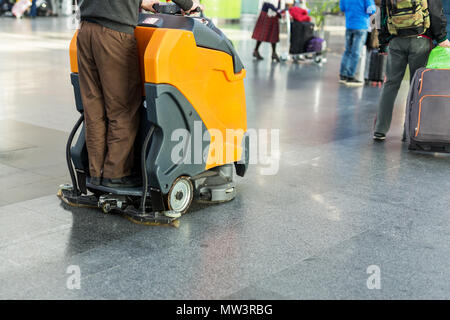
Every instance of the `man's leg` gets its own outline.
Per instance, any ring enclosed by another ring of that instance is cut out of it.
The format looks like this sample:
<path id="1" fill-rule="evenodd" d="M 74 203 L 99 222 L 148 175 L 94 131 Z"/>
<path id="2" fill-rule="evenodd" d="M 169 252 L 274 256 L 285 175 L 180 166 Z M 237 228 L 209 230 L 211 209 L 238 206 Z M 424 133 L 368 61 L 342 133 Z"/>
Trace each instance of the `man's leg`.
<path id="1" fill-rule="evenodd" d="M 389 48 L 386 77 L 387 79 L 382 91 L 379 105 L 375 130 L 376 133 L 386 134 L 389 130 L 391 124 L 394 105 L 400 87 L 405 74 L 406 69 L 408 62 L 408 43 L 409 39 L 394 38 L 391 42 Z"/>
<path id="2" fill-rule="evenodd" d="M 356 73 L 360 58 L 361 58 L 361 51 L 367 39 L 367 31 L 361 30 L 354 30 L 353 34 L 353 40 L 352 45 L 350 49 L 350 52 L 348 66 L 348 77 L 350 78 L 354 78 Z"/>
<path id="3" fill-rule="evenodd" d="M 351 50 L 353 43 L 353 30 L 346 29 L 346 40 L 345 51 L 342 57 L 340 72 L 340 76 L 343 77 L 348 77 L 349 75 L 349 71 L 348 69 L 351 51 Z"/>
<path id="4" fill-rule="evenodd" d="M 79 31 L 77 39 L 77 46 L 79 70 L 79 77 L 81 94 L 84 107 L 87 151 L 88 149 L 90 176 L 94 178 L 101 178 L 106 150 L 106 123 L 104 101 L 98 70 L 93 56 L 92 47 L 92 34 L 98 26 L 94 24 L 83 22 Z"/>
<path id="5" fill-rule="evenodd" d="M 107 147 L 108 149 L 104 163 L 103 178 L 112 179 L 120 179 L 131 175 L 134 157 L 133 148 L 135 140 L 139 127 L 139 110 L 142 100 L 142 90 L 136 40 L 132 34 L 121 33 L 104 27 L 99 27 L 102 31 L 95 34 L 93 45 L 100 76 L 105 102 L 106 113 L 108 120 Z"/>
<path id="6" fill-rule="evenodd" d="M 417 70 L 426 66 L 432 47 L 433 46 L 431 40 L 423 37 L 419 37 L 418 39 L 414 38 L 410 39 L 409 55 L 408 58 L 410 74 L 410 83 L 412 83 Z M 402 141 L 407 141 L 407 125 L 405 121 L 405 126 Z M 409 120 L 407 119 L 404 120 L 407 121 Z"/>

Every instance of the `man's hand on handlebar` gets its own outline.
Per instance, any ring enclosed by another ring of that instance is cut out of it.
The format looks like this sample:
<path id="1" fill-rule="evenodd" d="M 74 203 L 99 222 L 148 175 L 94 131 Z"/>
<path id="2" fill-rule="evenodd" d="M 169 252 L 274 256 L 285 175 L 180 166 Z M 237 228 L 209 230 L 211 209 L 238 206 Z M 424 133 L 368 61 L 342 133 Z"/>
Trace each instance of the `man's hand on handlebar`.
<path id="1" fill-rule="evenodd" d="M 439 44 L 439 46 L 446 48 L 450 48 L 450 42 L 448 39 L 444 41 Z"/>
<path id="2" fill-rule="evenodd" d="M 190 10 L 186 11 L 182 11 L 183 14 L 191 14 L 195 12 L 202 11 L 204 10 L 204 8 L 201 4 L 200 6 L 199 0 L 193 0 L 193 5 Z"/>
<path id="3" fill-rule="evenodd" d="M 157 5 L 155 9 L 155 5 L 159 4 L 164 5 L 158 0 L 143 0 L 141 6 L 144 10 L 150 11 L 154 13 L 158 13 L 157 10 L 158 10 L 158 6 Z M 191 8 L 187 11 L 181 10 L 182 15 L 187 15 L 192 14 L 196 12 L 200 12 L 203 11 L 203 7 L 204 6 L 200 5 L 199 0 L 193 0 L 193 4 Z"/>
<path id="4" fill-rule="evenodd" d="M 158 4 L 161 2 L 158 0 L 143 0 L 142 3 L 141 7 L 145 10 L 150 11 L 154 13 L 156 13 L 156 10 L 152 7 L 156 4 Z"/>

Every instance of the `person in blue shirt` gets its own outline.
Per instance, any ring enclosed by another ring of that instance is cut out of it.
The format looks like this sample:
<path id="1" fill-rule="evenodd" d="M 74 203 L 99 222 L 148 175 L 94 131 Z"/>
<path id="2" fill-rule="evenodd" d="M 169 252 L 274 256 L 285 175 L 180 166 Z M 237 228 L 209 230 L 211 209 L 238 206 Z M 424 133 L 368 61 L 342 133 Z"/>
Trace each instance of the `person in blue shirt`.
<path id="1" fill-rule="evenodd" d="M 363 82 L 355 79 L 355 76 L 360 57 L 361 51 L 366 41 L 369 28 L 370 16 L 377 12 L 374 0 L 340 0 L 340 10 L 345 13 L 346 21 L 346 48 L 342 59 L 340 73 L 340 82 L 350 86 L 359 86 L 363 85 Z"/>

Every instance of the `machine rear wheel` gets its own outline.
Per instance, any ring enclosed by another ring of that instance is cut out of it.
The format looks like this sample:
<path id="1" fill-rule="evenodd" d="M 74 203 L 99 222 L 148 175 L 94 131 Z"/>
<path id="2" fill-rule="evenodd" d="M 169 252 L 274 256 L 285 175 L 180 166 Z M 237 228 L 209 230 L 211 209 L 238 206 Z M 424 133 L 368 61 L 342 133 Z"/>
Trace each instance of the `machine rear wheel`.
<path id="1" fill-rule="evenodd" d="M 169 192 L 167 199 L 169 210 L 179 213 L 184 214 L 189 208 L 191 204 L 193 199 L 194 189 L 191 180 L 187 177 L 182 176 L 175 181 L 172 186 Z"/>

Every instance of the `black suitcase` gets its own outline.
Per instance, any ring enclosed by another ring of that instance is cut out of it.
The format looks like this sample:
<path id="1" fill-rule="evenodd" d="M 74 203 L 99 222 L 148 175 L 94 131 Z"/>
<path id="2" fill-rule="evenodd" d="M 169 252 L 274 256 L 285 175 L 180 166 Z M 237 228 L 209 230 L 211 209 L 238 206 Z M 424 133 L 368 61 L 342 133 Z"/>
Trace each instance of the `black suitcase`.
<path id="1" fill-rule="evenodd" d="M 291 29 L 290 50 L 290 54 L 301 54 L 307 52 L 307 46 L 309 42 L 314 36 L 314 24 L 309 22 L 300 22 L 294 20 L 291 24 Z"/>
<path id="2" fill-rule="evenodd" d="M 387 62 L 387 56 L 386 54 L 382 54 L 377 50 L 372 50 L 370 54 L 370 63 L 369 67 L 368 78 L 365 80 L 376 82 L 384 82 L 385 76 L 386 76 Z"/>
<path id="3" fill-rule="evenodd" d="M 408 97 L 407 110 L 405 129 L 406 138 L 409 144 L 409 149 L 436 152 L 450 152 L 450 69 L 436 69 L 420 68 L 416 73 L 413 80 Z"/>

